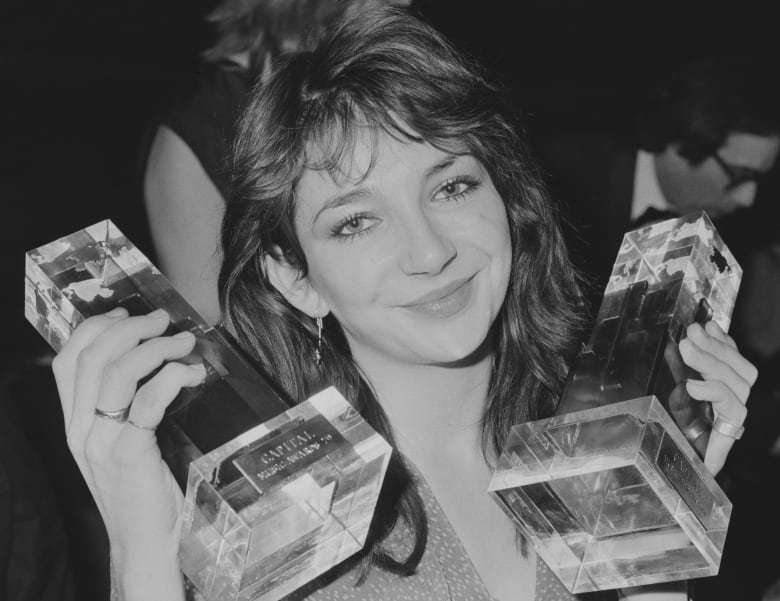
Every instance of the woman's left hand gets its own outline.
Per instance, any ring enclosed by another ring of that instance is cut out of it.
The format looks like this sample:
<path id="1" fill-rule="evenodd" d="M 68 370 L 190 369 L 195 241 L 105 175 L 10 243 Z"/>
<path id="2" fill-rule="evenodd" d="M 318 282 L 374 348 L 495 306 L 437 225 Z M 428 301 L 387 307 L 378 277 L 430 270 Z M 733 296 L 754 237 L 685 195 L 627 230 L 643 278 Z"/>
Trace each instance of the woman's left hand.
<path id="1" fill-rule="evenodd" d="M 704 327 L 695 323 L 688 327 L 686 336 L 679 344 L 680 354 L 685 364 L 699 372 L 704 380 L 687 380 L 686 389 L 693 399 L 711 402 L 715 417 L 737 429 L 743 426 L 747 413 L 746 404 L 751 388 L 757 377 L 757 369 L 739 352 L 733 339 L 724 332 L 716 322 L 710 320 Z M 704 460 L 706 466 L 714 476 L 721 470 L 736 439 L 713 429 L 711 433 Z"/>

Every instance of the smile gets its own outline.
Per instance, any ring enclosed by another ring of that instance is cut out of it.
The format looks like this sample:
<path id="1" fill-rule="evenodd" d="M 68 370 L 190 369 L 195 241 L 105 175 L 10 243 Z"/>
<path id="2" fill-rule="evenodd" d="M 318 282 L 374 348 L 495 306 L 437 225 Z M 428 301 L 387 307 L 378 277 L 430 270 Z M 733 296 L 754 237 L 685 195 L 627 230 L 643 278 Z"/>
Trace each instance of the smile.
<path id="1" fill-rule="evenodd" d="M 411 303 L 402 306 L 404 308 L 414 312 L 434 317 L 445 318 L 456 314 L 468 305 L 472 295 L 474 276 L 453 282 L 448 285 L 425 294 Z"/>

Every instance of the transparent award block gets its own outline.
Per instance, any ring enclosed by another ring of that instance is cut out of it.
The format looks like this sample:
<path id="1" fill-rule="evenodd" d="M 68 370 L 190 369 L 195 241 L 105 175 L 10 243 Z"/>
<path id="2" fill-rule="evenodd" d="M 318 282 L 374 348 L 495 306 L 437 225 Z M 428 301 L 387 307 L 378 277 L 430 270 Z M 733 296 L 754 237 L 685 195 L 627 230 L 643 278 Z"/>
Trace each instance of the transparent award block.
<path id="1" fill-rule="evenodd" d="M 624 238 L 589 339 L 583 344 L 571 368 L 555 417 L 518 425 L 511 432 L 490 483 L 489 492 L 569 591 L 576 593 L 717 575 L 732 506 L 700 459 L 708 440 L 712 422 L 711 405 L 690 399 L 685 389 L 685 380 L 701 377 L 683 364 L 677 345 L 689 324 L 714 320 L 727 331 L 742 272 L 705 213 L 696 213 L 629 232 Z"/>
<path id="2" fill-rule="evenodd" d="M 135 316 L 162 307 L 172 316 L 168 334 L 189 329 L 197 338 L 195 350 L 183 361 L 205 364 L 208 376 L 202 385 L 183 390 L 173 402 L 156 432 L 162 454 L 186 494 L 179 556 L 183 573 L 208 600 L 278 600 L 359 550 L 365 541 L 392 449 L 334 388 L 329 388 L 297 405 L 287 402 L 266 375 L 247 358 L 227 333 L 203 320 L 140 251 L 108 220 L 26 253 L 25 316 L 57 352 L 85 318 L 122 306 Z"/>

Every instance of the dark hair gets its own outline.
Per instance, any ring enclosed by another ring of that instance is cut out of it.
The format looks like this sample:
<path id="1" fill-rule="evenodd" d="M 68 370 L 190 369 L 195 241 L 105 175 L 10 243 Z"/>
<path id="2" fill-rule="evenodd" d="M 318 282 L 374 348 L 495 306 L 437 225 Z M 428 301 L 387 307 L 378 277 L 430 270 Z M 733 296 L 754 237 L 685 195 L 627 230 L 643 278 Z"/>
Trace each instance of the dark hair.
<path id="1" fill-rule="evenodd" d="M 693 164 L 697 164 L 719 149 L 730 134 L 739 132 L 760 135 L 770 135 L 780 133 L 780 96 L 774 64 L 768 66 L 757 53 L 746 53 L 692 59 L 665 70 L 657 76 L 654 88 L 640 101 L 636 124 L 639 144 L 644 149 L 651 152 L 662 152 L 670 143 L 680 143 L 679 153 Z"/>
<path id="2" fill-rule="evenodd" d="M 327 29 L 353 12 L 368 4 L 373 0 L 221 0 L 205 19 L 215 27 L 216 42 L 202 54 L 206 61 L 220 61 L 241 53 L 247 53 L 249 57 L 249 69 L 253 76 L 261 73 L 267 57 L 274 58 L 286 50 L 298 50 L 313 46 L 323 37 Z"/>
<path id="3" fill-rule="evenodd" d="M 241 121 L 234 148 L 233 183 L 223 226 L 224 261 L 219 283 L 226 324 L 251 353 L 270 368 L 293 399 L 299 400 L 328 383 L 337 386 L 372 426 L 392 443 L 394 433 L 369 384 L 353 360 L 342 330 L 332 315 L 325 319 L 322 368 L 311 360 L 317 334 L 312 319 L 293 308 L 264 276 L 264 256 L 280 252 L 304 276 L 308 266 L 294 229 L 296 184 L 307 169 L 337 170 L 342 159 L 351 155 L 357 136 L 356 121 L 408 142 L 426 142 L 446 152 L 473 155 L 484 165 L 506 206 L 511 231 L 513 254 L 510 288 L 493 328 L 494 366 L 483 424 L 483 449 L 500 449 L 512 425 L 552 414 L 566 370 L 566 361 L 580 327 L 578 280 L 568 260 L 555 212 L 519 132 L 515 109 L 507 102 L 508 94 L 492 83 L 430 26 L 402 12 L 387 8 L 364 13 L 344 23 L 316 50 L 283 58 L 267 83 L 254 89 Z M 396 452 L 392 472 L 385 481 L 383 510 L 376 515 L 367 562 L 405 575 L 412 572 L 423 554 L 427 525 L 420 496 Z M 415 533 L 414 551 L 404 561 L 389 557 L 380 544 L 401 516 Z M 327 160 L 315 160 L 324 144 Z"/>

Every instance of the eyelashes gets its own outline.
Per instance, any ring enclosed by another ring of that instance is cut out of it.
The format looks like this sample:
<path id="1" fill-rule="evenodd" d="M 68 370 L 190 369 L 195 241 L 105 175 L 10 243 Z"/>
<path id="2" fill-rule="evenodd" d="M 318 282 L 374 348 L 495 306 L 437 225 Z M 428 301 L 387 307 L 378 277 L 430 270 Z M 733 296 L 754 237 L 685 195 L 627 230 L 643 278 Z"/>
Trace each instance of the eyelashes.
<path id="1" fill-rule="evenodd" d="M 381 222 L 380 218 L 371 212 L 359 211 L 348 215 L 331 227 L 330 236 L 335 239 L 343 241 L 355 240 L 367 234 Z M 435 204 L 442 204 L 450 202 L 457 204 L 464 200 L 467 195 L 479 189 L 482 183 L 479 178 L 469 175 L 460 175 L 447 180 L 435 190 L 431 199 Z"/>
<path id="2" fill-rule="evenodd" d="M 437 200 L 453 200 L 460 201 L 464 199 L 467 194 L 477 189 L 481 183 L 478 179 L 471 176 L 464 175 L 451 178 L 446 181 L 439 187 L 434 195 L 434 200 L 443 193 L 443 198 Z"/>
<path id="3" fill-rule="evenodd" d="M 335 238 L 348 239 L 354 239 L 367 233 L 373 226 L 372 222 L 377 222 L 378 219 L 365 212 L 359 212 L 347 216 L 331 228 L 331 236 Z"/>

